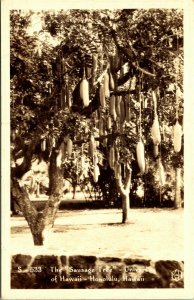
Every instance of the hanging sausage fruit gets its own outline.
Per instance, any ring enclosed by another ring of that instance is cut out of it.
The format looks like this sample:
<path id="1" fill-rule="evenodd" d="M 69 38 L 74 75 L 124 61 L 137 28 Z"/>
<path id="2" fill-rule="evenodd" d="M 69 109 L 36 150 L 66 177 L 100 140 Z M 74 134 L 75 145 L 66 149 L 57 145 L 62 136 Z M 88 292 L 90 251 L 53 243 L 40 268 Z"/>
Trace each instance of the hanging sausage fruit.
<path id="1" fill-rule="evenodd" d="M 153 141 L 154 145 L 156 145 L 160 144 L 161 140 L 161 136 L 160 131 L 159 123 L 157 114 L 156 114 L 154 119 L 153 124 L 151 128 L 151 134 Z"/>
<path id="2" fill-rule="evenodd" d="M 109 84 L 109 74 L 106 72 L 104 76 L 104 93 L 106 98 L 109 98 L 110 97 Z"/>
<path id="3" fill-rule="evenodd" d="M 124 97 L 122 98 L 121 96 L 120 107 L 120 121 L 122 124 L 125 120 L 126 115 L 125 106 L 125 101 Z"/>
<path id="4" fill-rule="evenodd" d="M 62 150 L 60 149 L 58 154 L 56 158 L 56 163 L 57 167 L 61 167 L 62 161 Z"/>
<path id="5" fill-rule="evenodd" d="M 104 121 L 102 117 L 100 115 L 99 122 L 99 134 L 100 136 L 104 135 Z"/>
<path id="6" fill-rule="evenodd" d="M 112 121 L 110 116 L 108 116 L 107 121 L 107 130 L 111 130 L 112 126 Z"/>
<path id="7" fill-rule="evenodd" d="M 60 149 L 62 153 L 62 159 L 65 159 L 66 153 L 66 146 L 64 142 L 62 142 L 60 148 Z"/>
<path id="8" fill-rule="evenodd" d="M 115 97 L 113 94 L 110 99 L 110 115 L 114 118 L 112 119 L 116 120 L 116 116 L 115 103 Z"/>
<path id="9" fill-rule="evenodd" d="M 42 152 L 46 151 L 46 139 L 43 139 L 41 142 L 41 151 L 44 151 Z"/>
<path id="10" fill-rule="evenodd" d="M 154 145 L 154 156 L 155 158 L 158 157 L 159 153 L 159 146 L 158 145 Z"/>
<path id="11" fill-rule="evenodd" d="M 94 182 L 98 182 L 98 178 L 100 174 L 99 166 L 97 165 L 95 165 L 94 168 Z"/>
<path id="12" fill-rule="evenodd" d="M 90 106 L 89 105 L 89 85 L 87 80 L 85 76 L 85 67 L 84 70 L 83 78 L 80 84 L 80 96 L 83 102 L 84 107 Z"/>
<path id="13" fill-rule="evenodd" d="M 142 141 L 139 141 L 136 146 L 136 152 L 138 165 L 142 175 L 143 174 L 145 173 L 145 156 L 144 145 Z"/>
<path id="14" fill-rule="evenodd" d="M 174 150 L 176 153 L 180 152 L 182 144 L 182 128 L 178 121 L 179 120 L 177 120 L 174 126 L 173 131 L 173 138 Z"/>
<path id="15" fill-rule="evenodd" d="M 105 106 L 105 102 L 106 104 L 105 97 L 105 93 L 104 86 L 105 85 L 101 84 L 99 90 L 100 104 L 104 109 Z"/>
<path id="16" fill-rule="evenodd" d="M 109 86 L 110 90 L 114 90 L 115 86 L 113 77 L 110 71 L 109 73 Z"/>
<path id="17" fill-rule="evenodd" d="M 142 141 L 142 127 L 141 123 L 142 119 L 141 104 L 142 99 L 141 97 L 141 93 L 139 93 L 139 106 L 140 110 L 139 115 L 139 141 L 136 146 L 136 152 L 137 160 L 140 171 L 142 175 L 145 173 L 145 156 L 144 143 Z"/>
<path id="18" fill-rule="evenodd" d="M 116 96 L 115 101 L 115 105 L 116 113 L 117 117 L 120 117 L 121 112 L 120 107 L 120 103 L 122 99 L 121 96 Z"/>
<path id="19" fill-rule="evenodd" d="M 94 137 L 95 136 L 91 135 L 89 143 L 89 147 L 88 151 L 89 149 L 88 153 L 89 151 L 89 155 L 92 159 L 93 158 L 96 146 Z"/>
<path id="20" fill-rule="evenodd" d="M 110 168 L 114 169 L 115 161 L 115 149 L 113 145 L 110 149 L 109 154 L 109 162 Z"/>
<path id="21" fill-rule="evenodd" d="M 72 156 L 73 144 L 71 139 L 69 137 L 67 140 L 66 149 L 68 157 L 71 157 Z"/>
<path id="22" fill-rule="evenodd" d="M 52 139 L 52 147 L 55 148 L 56 146 L 56 141 L 54 137 Z"/>

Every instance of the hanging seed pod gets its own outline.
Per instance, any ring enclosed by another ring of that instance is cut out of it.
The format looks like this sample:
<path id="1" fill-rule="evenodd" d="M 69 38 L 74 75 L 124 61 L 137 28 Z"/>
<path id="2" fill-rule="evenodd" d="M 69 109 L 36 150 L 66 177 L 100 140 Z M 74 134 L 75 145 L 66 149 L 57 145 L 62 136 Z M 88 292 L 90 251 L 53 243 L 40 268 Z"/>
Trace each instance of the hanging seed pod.
<path id="1" fill-rule="evenodd" d="M 69 109 L 72 105 L 69 91 L 69 87 L 67 84 L 66 89 L 66 105 Z"/>
<path id="2" fill-rule="evenodd" d="M 109 164 L 112 169 L 114 169 L 115 159 L 115 151 L 114 147 L 111 147 L 109 153 Z"/>
<path id="3" fill-rule="evenodd" d="M 174 124 L 173 133 L 173 138 L 174 150 L 176 153 L 180 152 L 182 144 L 182 128 L 177 119 L 175 126 Z"/>
<path id="4" fill-rule="evenodd" d="M 105 149 L 107 146 L 107 138 L 104 138 L 102 144 L 102 145 Z"/>
<path id="5" fill-rule="evenodd" d="M 67 139 L 66 150 L 68 157 L 71 157 L 72 156 L 73 144 L 71 139 L 69 138 Z"/>
<path id="6" fill-rule="evenodd" d="M 88 82 L 86 78 L 83 78 L 80 84 L 80 96 L 83 102 L 84 107 L 85 107 L 89 106 L 89 86 Z"/>
<path id="7" fill-rule="evenodd" d="M 41 151 L 44 151 L 42 152 L 46 151 L 46 139 L 43 139 L 41 142 Z"/>
<path id="8" fill-rule="evenodd" d="M 109 98 L 110 97 L 109 84 L 109 74 L 107 73 L 105 73 L 104 78 L 104 93 L 106 98 Z"/>
<path id="9" fill-rule="evenodd" d="M 69 87 L 67 84 L 66 89 L 66 105 L 69 109 L 72 105 L 71 99 L 69 91 Z"/>
<path id="10" fill-rule="evenodd" d="M 100 170 L 98 165 L 96 164 L 95 163 L 93 176 L 94 182 L 98 182 L 98 178 L 100 174 Z"/>
<path id="11" fill-rule="evenodd" d="M 107 130 L 111 130 L 112 126 L 112 121 L 110 116 L 108 116 L 107 121 Z"/>
<path id="12" fill-rule="evenodd" d="M 95 154 L 93 158 L 94 165 L 97 165 L 99 162 L 98 156 Z"/>
<path id="13" fill-rule="evenodd" d="M 63 75 L 66 70 L 65 58 L 62 58 L 61 62 L 62 66 L 62 74 L 63 72 Z"/>
<path id="14" fill-rule="evenodd" d="M 100 103 L 102 107 L 105 107 L 105 102 L 106 104 L 105 98 L 104 85 L 100 85 L 99 94 L 100 99 Z"/>
<path id="15" fill-rule="evenodd" d="M 120 157 L 119 152 L 120 151 L 116 148 L 118 147 L 115 147 L 115 161 L 118 162 Z"/>
<path id="16" fill-rule="evenodd" d="M 156 115 L 151 128 L 151 134 L 153 141 L 154 145 L 156 145 L 160 144 L 161 140 L 160 128 L 159 127 L 158 116 Z"/>
<path id="17" fill-rule="evenodd" d="M 159 85 L 156 89 L 156 96 L 159 100 L 160 98 L 160 90 Z"/>
<path id="18" fill-rule="evenodd" d="M 113 77 L 110 71 L 109 76 L 109 86 L 110 90 L 114 90 L 115 86 Z"/>
<path id="19" fill-rule="evenodd" d="M 127 107 L 126 112 L 126 116 L 125 120 L 126 118 L 126 122 L 130 122 L 131 118 L 131 112 L 130 107 Z"/>
<path id="20" fill-rule="evenodd" d="M 64 142 L 62 142 L 60 148 L 62 155 L 62 159 L 64 159 L 66 155 L 66 146 Z"/>
<path id="21" fill-rule="evenodd" d="M 145 171 L 145 158 L 144 149 L 144 145 L 142 141 L 139 141 L 136 146 L 136 152 L 138 165 L 140 170 L 143 175 Z"/>
<path id="22" fill-rule="evenodd" d="M 55 148 L 56 146 L 56 141 L 54 137 L 53 137 L 51 141 L 52 148 Z"/>
<path id="23" fill-rule="evenodd" d="M 157 156 L 158 158 L 159 152 L 159 146 L 157 145 L 153 145 L 153 150 L 155 159 Z"/>
<path id="24" fill-rule="evenodd" d="M 96 147 L 95 142 L 94 136 L 92 135 L 91 135 L 89 143 L 89 148 L 88 149 L 89 155 L 92 159 L 93 158 Z"/>
<path id="25" fill-rule="evenodd" d="M 122 124 L 125 120 L 126 115 L 125 108 L 125 100 L 123 99 L 121 99 L 120 104 L 120 120 Z"/>
<path id="26" fill-rule="evenodd" d="M 101 137 L 104 133 L 104 121 L 102 117 L 100 117 L 99 122 L 99 134 Z"/>
<path id="27" fill-rule="evenodd" d="M 156 93 L 153 89 L 152 93 L 152 97 L 154 106 L 154 111 L 156 115 L 157 105 L 157 98 Z"/>
<path id="28" fill-rule="evenodd" d="M 163 165 L 162 164 L 160 160 L 159 163 L 158 169 L 159 175 L 159 182 L 161 186 L 164 186 L 166 181 L 166 177 Z"/>
<path id="29" fill-rule="evenodd" d="M 140 98 L 141 108 L 145 108 L 145 98 L 143 94 L 143 93 L 140 92 L 140 97 L 139 95 Z"/>
<path id="30" fill-rule="evenodd" d="M 115 162 L 114 170 L 115 172 L 115 178 L 118 179 L 121 177 L 121 164 L 119 162 Z"/>
<path id="31" fill-rule="evenodd" d="M 58 156 L 57 154 L 56 163 L 57 167 L 61 167 L 62 161 L 62 152 L 60 148 L 59 152 Z"/>
<path id="32" fill-rule="evenodd" d="M 116 114 L 119 118 L 121 113 L 120 108 L 120 103 L 122 98 L 120 97 L 122 96 L 116 96 L 115 100 L 115 104 Z"/>
<path id="33" fill-rule="evenodd" d="M 116 116 L 115 103 L 115 97 L 113 94 L 110 99 L 110 115 L 114 118 L 112 119 L 116 120 Z"/>

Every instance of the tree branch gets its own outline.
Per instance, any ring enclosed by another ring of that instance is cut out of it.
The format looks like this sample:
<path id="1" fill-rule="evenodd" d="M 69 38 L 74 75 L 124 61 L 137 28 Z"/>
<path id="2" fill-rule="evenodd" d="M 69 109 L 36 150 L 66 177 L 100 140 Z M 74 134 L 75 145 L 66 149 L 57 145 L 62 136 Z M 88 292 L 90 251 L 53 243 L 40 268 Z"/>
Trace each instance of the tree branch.
<path id="1" fill-rule="evenodd" d="M 151 73 L 144 69 L 139 67 L 139 64 L 138 66 L 137 61 L 138 55 L 136 51 L 133 47 L 131 42 L 128 43 L 128 44 L 130 47 L 130 52 L 128 51 L 120 45 L 117 39 L 116 32 L 115 30 L 111 30 L 111 33 L 114 41 L 118 49 L 131 61 L 134 61 L 131 64 L 138 70 L 149 76 L 155 77 L 156 75 Z"/>
<path id="2" fill-rule="evenodd" d="M 126 182 L 125 189 L 127 193 L 130 189 L 131 181 L 132 169 L 130 168 L 128 169 L 127 167 L 127 170 Z"/>

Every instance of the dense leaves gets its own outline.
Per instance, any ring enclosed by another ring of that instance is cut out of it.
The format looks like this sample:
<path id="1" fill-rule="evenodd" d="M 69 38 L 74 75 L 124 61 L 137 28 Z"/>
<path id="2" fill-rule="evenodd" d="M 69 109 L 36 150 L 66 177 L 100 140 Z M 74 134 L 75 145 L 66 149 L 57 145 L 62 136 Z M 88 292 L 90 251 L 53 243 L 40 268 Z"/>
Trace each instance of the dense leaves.
<path id="1" fill-rule="evenodd" d="M 10 18 L 10 33 L 11 65 L 10 69 L 11 89 L 11 98 L 12 156 L 15 161 L 18 156 L 25 157 L 27 151 L 31 153 L 31 158 L 35 156 L 49 161 L 53 147 L 60 150 L 61 144 L 68 136 L 72 139 L 74 147 L 74 159 L 70 163 L 66 157 L 62 158 L 62 164 L 66 169 L 65 176 L 72 176 L 76 178 L 81 176 L 81 169 L 77 167 L 77 157 L 84 154 L 90 165 L 90 174 L 92 174 L 93 162 L 87 153 L 88 143 L 92 132 L 98 144 L 97 153 L 102 165 L 107 163 L 110 147 L 115 145 L 119 154 L 119 163 L 134 165 L 136 158 L 135 147 L 140 137 L 145 144 L 146 162 L 151 172 L 154 168 L 153 143 L 150 132 L 154 117 L 154 105 L 152 97 L 153 89 L 157 94 L 157 112 L 163 139 L 159 147 L 159 153 L 165 166 L 166 170 L 170 172 L 171 165 L 182 164 L 183 153 L 174 154 L 172 139 L 172 128 L 177 118 L 182 125 L 183 113 L 183 17 L 181 10 L 154 9 L 146 10 L 126 10 L 70 10 L 34 12 L 11 11 Z M 129 104 L 130 110 L 130 120 L 120 122 L 119 118 L 113 120 L 109 110 L 110 98 L 106 98 L 105 106 L 100 105 L 99 90 L 104 81 L 104 75 L 107 72 L 112 74 L 115 86 L 110 88 L 110 95 L 120 96 L 124 102 Z M 84 75 L 88 81 L 90 105 L 84 108 L 80 95 L 80 82 Z M 33 15 L 41 25 L 40 31 L 30 35 L 29 29 Z M 46 151 L 42 151 L 41 143 L 44 138 L 47 142 Z M 107 116 L 112 118 L 112 128 L 107 127 Z M 139 173 L 137 166 L 134 170 L 134 177 Z M 99 123 L 103 123 L 103 132 L 101 132 Z"/>

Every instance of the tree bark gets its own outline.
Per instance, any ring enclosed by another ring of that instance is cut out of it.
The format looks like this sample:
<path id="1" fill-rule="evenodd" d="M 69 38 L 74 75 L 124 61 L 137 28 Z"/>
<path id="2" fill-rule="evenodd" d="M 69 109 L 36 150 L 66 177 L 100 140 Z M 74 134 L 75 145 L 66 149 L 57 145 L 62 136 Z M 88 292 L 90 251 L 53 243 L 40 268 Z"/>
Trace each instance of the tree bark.
<path id="1" fill-rule="evenodd" d="M 129 221 L 130 211 L 130 197 L 129 197 L 131 182 L 131 175 L 132 171 L 131 169 L 127 169 L 126 175 L 125 184 L 123 184 L 121 176 L 120 176 L 116 179 L 117 187 L 121 195 L 122 201 L 122 223 L 126 223 Z"/>
<path id="2" fill-rule="evenodd" d="M 12 178 L 12 193 L 14 197 L 15 198 L 16 198 L 20 208 L 30 228 L 33 238 L 35 246 L 36 245 L 43 245 L 43 238 L 39 238 L 42 233 L 44 228 L 44 224 L 42 216 L 42 214 L 38 212 L 37 211 L 33 204 L 30 200 L 26 191 L 24 187 L 20 186 L 19 182 L 16 178 Z"/>
<path id="3" fill-rule="evenodd" d="M 53 150 L 50 161 L 50 168 L 49 173 L 53 175 L 50 177 L 50 195 L 45 207 L 43 211 L 38 212 L 29 198 L 28 194 L 24 187 L 20 186 L 18 178 L 12 177 L 12 194 L 15 199 L 17 199 L 17 202 L 30 228 L 33 237 L 34 245 L 38 246 L 43 245 L 44 241 L 44 232 L 47 228 L 50 229 L 54 224 L 56 213 L 58 209 L 59 204 L 63 195 L 63 171 L 61 166 L 57 166 L 56 160 L 57 156 L 57 151 Z"/>
<path id="4" fill-rule="evenodd" d="M 32 233 L 34 244 L 36 246 L 42 246 L 44 243 L 44 239 L 43 232 L 38 232 L 40 233 Z"/>
<path id="5" fill-rule="evenodd" d="M 57 161 L 56 163 L 58 152 L 55 150 L 53 150 L 50 158 L 49 173 L 49 185 L 50 195 L 45 207 L 43 211 L 45 226 L 49 227 L 49 226 L 53 227 L 56 214 L 57 211 L 60 203 L 63 196 L 63 185 L 64 187 L 63 178 L 63 169 L 61 165 L 57 165 Z"/>
<path id="6" fill-rule="evenodd" d="M 130 205 L 129 192 L 128 190 L 128 193 L 121 195 L 122 197 L 122 223 L 127 223 L 129 220 Z"/>
<path id="7" fill-rule="evenodd" d="M 174 206 L 176 209 L 181 208 L 182 204 L 181 206 L 181 168 L 175 168 L 175 204 Z"/>

